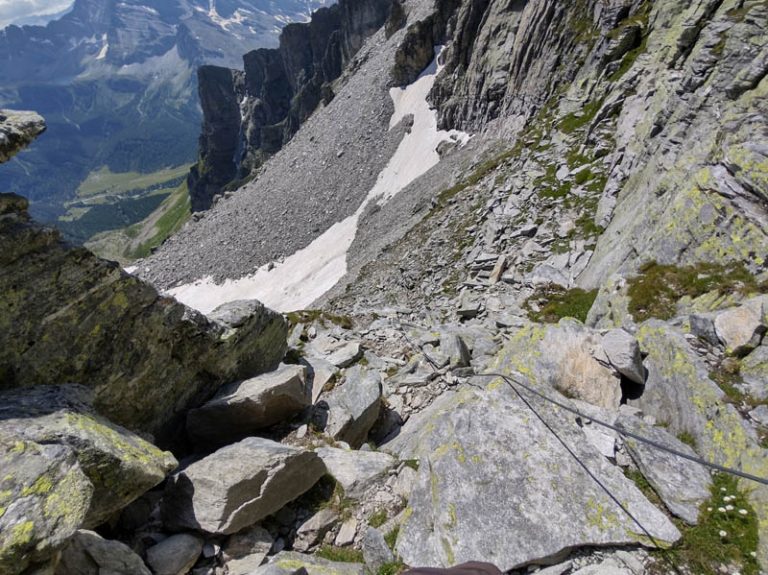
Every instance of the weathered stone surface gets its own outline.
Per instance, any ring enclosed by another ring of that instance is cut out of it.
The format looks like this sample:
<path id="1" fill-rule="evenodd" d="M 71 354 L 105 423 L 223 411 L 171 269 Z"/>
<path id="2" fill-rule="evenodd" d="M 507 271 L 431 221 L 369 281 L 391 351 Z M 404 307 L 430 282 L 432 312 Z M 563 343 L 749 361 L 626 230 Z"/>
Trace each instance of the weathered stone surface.
<path id="1" fill-rule="evenodd" d="M 768 346 L 764 343 L 745 357 L 741 362 L 740 373 L 749 394 L 757 400 L 763 401 L 768 399 Z"/>
<path id="2" fill-rule="evenodd" d="M 563 319 L 556 325 L 538 326 L 530 324 L 518 330 L 512 340 L 519 345 L 510 348 L 510 362 L 518 371 L 536 382 L 553 386 L 566 396 L 574 397 L 598 406 L 613 410 L 618 409 L 621 398 L 620 380 L 611 368 L 602 346 L 602 340 L 598 332 L 585 327 L 577 320 Z"/>
<path id="3" fill-rule="evenodd" d="M 45 120 L 35 112 L 7 110 L 0 109 L 0 163 L 4 163 L 21 150 L 26 147 L 39 135 L 46 130 Z"/>
<path id="4" fill-rule="evenodd" d="M 705 467 L 654 448 L 627 436 L 625 445 L 642 473 L 671 512 L 691 525 L 697 524 L 700 505 L 710 497 L 711 476 Z M 691 456 L 697 456 L 693 450 L 663 429 L 649 425 L 638 418 L 622 414 L 617 421 L 619 427 Z"/>
<path id="5" fill-rule="evenodd" d="M 287 327 L 283 317 L 257 303 L 241 304 L 239 319 L 232 309 L 218 322 L 212 322 L 169 298 L 161 297 L 153 287 L 123 272 L 116 263 L 99 259 L 85 249 L 69 247 L 54 231 L 32 224 L 25 211 L 11 213 L 0 219 L 0 360 L 0 389 L 73 381 L 93 389 L 95 410 L 128 429 L 153 433 L 161 445 L 169 444 L 177 435 L 187 409 L 207 401 L 221 384 L 251 376 L 275 368 L 285 353 Z"/>
<path id="6" fill-rule="evenodd" d="M 727 353 L 739 356 L 745 355 L 757 347 L 766 331 L 766 327 L 764 303 L 764 298 L 756 298 L 742 305 L 723 312 L 717 315 L 714 322 L 716 333 L 726 349 Z"/>
<path id="7" fill-rule="evenodd" d="M 325 431 L 335 439 L 346 442 L 353 447 L 359 447 L 365 440 L 369 431 L 376 421 L 378 417 L 382 394 L 381 377 L 377 371 L 367 369 L 361 366 L 354 366 L 346 371 L 346 379 L 344 383 L 334 388 L 325 399 L 328 406 L 328 419 Z"/>
<path id="8" fill-rule="evenodd" d="M 229 575 L 249 575 L 263 563 L 273 544 L 272 538 L 267 530 L 259 526 L 254 527 L 244 530 L 230 537 L 223 549 L 223 556 Z"/>
<path id="9" fill-rule="evenodd" d="M 147 562 L 155 575 L 185 575 L 197 561 L 202 551 L 204 542 L 201 536 L 185 533 L 170 536 L 147 550 Z"/>
<path id="10" fill-rule="evenodd" d="M 373 572 L 377 572 L 382 566 L 395 560 L 394 555 L 387 545 L 382 532 L 375 528 L 369 527 L 364 533 L 362 545 L 364 560 L 367 567 Z"/>
<path id="11" fill-rule="evenodd" d="M 351 517 L 343 522 L 334 540 L 334 545 L 341 547 L 351 545 L 354 541 L 357 533 L 358 521 L 353 517 Z"/>
<path id="12" fill-rule="evenodd" d="M 641 325 L 637 335 L 642 347 L 648 354 L 645 360 L 648 376 L 643 395 L 631 404 L 641 408 L 645 414 L 654 416 L 657 421 L 668 425 L 668 430 L 675 435 L 685 432 L 693 436 L 698 454 L 711 461 L 763 477 L 768 476 L 768 450 L 761 448 L 754 430 L 744 420 L 734 406 L 724 402 L 724 394 L 709 377 L 709 367 L 690 347 L 682 333 L 665 323 L 653 320 Z M 748 488 L 749 498 L 761 522 L 768 521 L 768 486 L 747 482 L 743 487 Z M 761 536 L 757 557 L 768 557 L 768 540 Z"/>
<path id="13" fill-rule="evenodd" d="M 119 541 L 106 540 L 94 532 L 80 529 L 70 540 L 62 552 L 60 561 L 55 571 L 56 575 L 152 575 L 149 569 L 138 555 L 127 546 Z"/>
<path id="14" fill-rule="evenodd" d="M 388 454 L 381 452 L 367 452 L 326 447 L 315 450 L 323 461 L 330 475 L 343 487 L 345 496 L 356 499 L 362 497 L 370 483 L 382 475 L 396 464 L 396 460 Z"/>
<path id="15" fill-rule="evenodd" d="M 324 387 L 333 377 L 337 375 L 339 370 L 332 364 L 326 360 L 318 357 L 309 356 L 302 359 L 302 363 L 307 366 L 311 376 L 312 386 L 312 403 L 314 404 L 318 399 Z"/>
<path id="16" fill-rule="evenodd" d="M 318 543 L 321 539 L 339 520 L 338 514 L 332 509 L 328 508 L 323 508 L 313 515 L 298 528 L 293 545 L 293 550 L 301 552 L 305 552 Z"/>
<path id="17" fill-rule="evenodd" d="M 37 386 L 0 393 L 0 434 L 9 434 L 42 444 L 62 444 L 72 449 L 82 469 L 94 487 L 90 508 L 83 524 L 88 527 L 94 527 L 144 493 L 164 480 L 166 475 L 176 467 L 177 462 L 169 452 L 162 451 L 133 433 L 95 414 L 90 406 L 91 390 L 77 385 Z"/>
<path id="18" fill-rule="evenodd" d="M 761 425 L 768 427 L 768 405 L 763 404 L 749 411 L 749 415 L 751 419 L 755 421 Z"/>
<path id="19" fill-rule="evenodd" d="M 696 336 L 712 345 L 718 345 L 720 342 L 715 329 L 714 318 L 711 314 L 691 314 L 689 318 L 691 333 Z"/>
<path id="20" fill-rule="evenodd" d="M 187 433 L 196 444 L 221 445 L 241 439 L 259 430 L 289 419 L 311 404 L 311 392 L 307 380 L 307 370 L 304 366 L 294 365 L 280 365 L 277 370 L 244 381 L 226 385 L 219 390 L 213 399 L 199 408 L 191 410 L 187 415 Z"/>
<path id="21" fill-rule="evenodd" d="M 56 445 L 42 445 L 0 433 L 0 531 L 0 572 L 15 575 L 23 571 L 32 564 L 44 562 L 63 546 L 83 522 L 89 507 L 93 487 L 81 470 L 73 452 L 67 447 Z"/>
<path id="22" fill-rule="evenodd" d="M 163 520 L 169 527 L 181 529 L 196 529 L 210 533 L 231 534 L 251 525 L 282 507 L 309 489 L 326 472 L 323 463 L 315 453 L 287 446 L 263 438 L 247 438 L 237 443 L 223 448 L 183 469 L 170 478 L 162 505 Z"/>
<path id="23" fill-rule="evenodd" d="M 306 569 L 308 575 L 365 575 L 365 565 L 361 563 L 341 562 L 335 562 L 311 555 L 292 552 L 283 551 L 274 556 L 269 563 L 269 567 L 275 566 L 293 572 L 302 567 Z M 260 568 L 266 570 L 267 566 Z"/>
<path id="24" fill-rule="evenodd" d="M 440 352 L 449 359 L 449 362 L 452 367 L 465 367 L 469 365 L 471 360 L 471 354 L 462 338 L 458 334 L 442 334 L 440 338 Z"/>
<path id="25" fill-rule="evenodd" d="M 645 370 L 642 363 L 642 359 L 638 342 L 632 335 L 622 329 L 615 329 L 607 332 L 602 339 L 602 346 L 611 364 L 614 368 L 631 381 L 642 385 L 645 380 Z"/>
<path id="26" fill-rule="evenodd" d="M 344 342 L 338 347 L 332 350 L 325 358 L 325 360 L 339 368 L 344 368 L 350 366 L 361 358 L 363 354 L 363 349 L 359 342 Z"/>
<path id="27" fill-rule="evenodd" d="M 539 421 L 508 387 L 492 381 L 482 392 L 473 387 L 443 395 L 423 412 L 411 418 L 394 441 L 384 447 L 402 458 L 421 458 L 418 476 L 397 542 L 397 551 L 408 565 L 449 566 L 480 557 L 505 570 L 549 558 L 571 548 L 580 546 L 648 542 L 642 532 L 563 448 L 552 432 Z M 681 535 L 663 513 L 652 505 L 621 471 L 601 456 L 587 441 L 575 421 L 547 403 L 535 402 L 537 411 L 597 477 L 663 545 L 677 540 Z M 506 370 L 516 345 L 511 342 L 499 367 Z"/>

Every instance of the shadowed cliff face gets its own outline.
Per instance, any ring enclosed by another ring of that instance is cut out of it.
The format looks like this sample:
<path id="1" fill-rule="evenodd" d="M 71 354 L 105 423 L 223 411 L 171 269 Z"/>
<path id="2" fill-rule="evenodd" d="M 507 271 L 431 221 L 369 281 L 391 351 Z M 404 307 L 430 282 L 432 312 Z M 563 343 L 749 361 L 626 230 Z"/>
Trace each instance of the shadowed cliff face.
<path id="1" fill-rule="evenodd" d="M 62 241 L 57 231 L 36 224 L 29 218 L 27 200 L 15 194 L 0 194 L 0 386 L 0 390 L 44 384 L 79 383 L 93 390 L 95 407 L 110 419 L 132 429 L 156 434 L 161 444 L 171 442 L 187 408 L 205 402 L 223 383 L 275 368 L 285 351 L 286 323 L 280 315 L 251 300 L 224 307 L 207 318 L 166 297 L 161 297 L 152 286 L 126 273 L 115 263 L 100 259 L 84 248 L 73 248 Z M 46 127 L 42 118 L 35 113 L 0 111 L 0 161 L 4 161 L 30 143 Z"/>
<path id="2" fill-rule="evenodd" d="M 288 24 L 281 34 L 279 48 L 255 50 L 244 55 L 244 72 L 210 66 L 199 69 L 199 93 L 204 116 L 203 130 L 200 139 L 200 156 L 198 164 L 192 169 L 188 180 L 193 212 L 208 209 L 213 199 L 228 183 L 245 178 L 268 157 L 278 151 L 296 132 L 304 121 L 322 101 L 333 99 L 332 82 L 341 76 L 343 70 L 362 46 L 364 40 L 383 25 L 389 14 L 392 0 L 366 0 L 357 2 L 342 0 L 339 4 L 316 11 L 308 24 Z"/>

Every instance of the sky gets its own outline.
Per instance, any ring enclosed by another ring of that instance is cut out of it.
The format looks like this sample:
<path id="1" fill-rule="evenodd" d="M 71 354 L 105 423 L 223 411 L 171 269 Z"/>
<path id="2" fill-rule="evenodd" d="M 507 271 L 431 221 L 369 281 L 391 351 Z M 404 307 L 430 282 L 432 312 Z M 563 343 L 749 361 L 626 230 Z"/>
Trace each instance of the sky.
<path id="1" fill-rule="evenodd" d="M 42 24 L 46 22 L 46 16 L 52 16 L 60 14 L 68 9 L 74 4 L 74 0 L 0 0 L 0 29 L 12 23 L 18 24 L 29 23 L 33 23 Z"/>

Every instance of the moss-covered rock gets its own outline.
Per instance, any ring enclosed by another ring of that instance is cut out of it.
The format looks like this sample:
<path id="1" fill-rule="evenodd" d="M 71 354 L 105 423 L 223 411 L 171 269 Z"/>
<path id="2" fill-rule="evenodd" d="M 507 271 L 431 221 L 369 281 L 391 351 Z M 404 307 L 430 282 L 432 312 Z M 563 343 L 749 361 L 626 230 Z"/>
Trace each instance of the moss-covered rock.
<path id="1" fill-rule="evenodd" d="M 0 389 L 43 384 L 78 383 L 94 390 L 94 404 L 99 412 L 127 428 L 155 434 L 160 443 L 168 444 L 182 427 L 185 411 L 208 400 L 222 383 L 252 376 L 274 368 L 285 353 L 287 326 L 282 316 L 255 302 L 231 306 L 213 321 L 195 313 L 170 298 L 161 297 L 153 287 L 122 271 L 117 264 L 100 259 L 84 249 L 68 247 L 55 232 L 31 223 L 22 206 L 15 205 L 15 210 L 0 220 L 0 366 Z"/>
<path id="2" fill-rule="evenodd" d="M 709 461 L 736 468 L 761 477 L 768 477 L 768 450 L 761 448 L 755 432 L 743 419 L 735 408 L 724 401 L 724 393 L 709 377 L 707 364 L 691 350 L 682 332 L 660 321 L 652 320 L 640 326 L 637 336 L 643 349 L 648 355 L 645 362 L 648 374 L 644 393 L 636 402 L 645 412 L 654 416 L 661 422 L 667 424 L 670 431 L 676 435 L 685 433 L 693 437 L 697 452 Z M 739 485 L 749 491 L 749 497 L 759 518 L 761 535 L 758 556 L 761 563 L 768 561 L 768 486 L 743 480 Z"/>
<path id="3" fill-rule="evenodd" d="M 0 572 L 9 575 L 15 575 L 25 570 L 28 566 L 46 561 L 74 534 L 84 519 L 88 510 L 93 489 L 91 484 L 81 470 L 73 452 L 69 448 L 58 445 L 42 445 L 16 437 L 0 430 Z"/>
<path id="4" fill-rule="evenodd" d="M 162 481 L 176 466 L 176 460 L 170 453 L 162 451 L 133 433 L 95 414 L 90 406 L 90 391 L 82 386 L 65 385 L 61 386 L 37 386 L 28 389 L 8 391 L 0 394 L 0 433 L 12 434 L 42 444 L 62 444 L 72 449 L 83 471 L 94 486 L 94 492 L 84 525 L 88 527 L 99 525 L 111 515 Z"/>

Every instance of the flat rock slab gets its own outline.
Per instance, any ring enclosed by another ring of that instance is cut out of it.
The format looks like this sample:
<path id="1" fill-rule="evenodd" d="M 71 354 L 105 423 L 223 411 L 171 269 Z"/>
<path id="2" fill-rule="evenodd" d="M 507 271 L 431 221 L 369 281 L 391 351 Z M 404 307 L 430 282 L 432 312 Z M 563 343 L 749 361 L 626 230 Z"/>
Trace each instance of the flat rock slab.
<path id="1" fill-rule="evenodd" d="M 366 572 L 364 563 L 339 562 L 335 562 L 311 555 L 285 551 L 279 553 L 272 558 L 269 564 L 259 568 L 266 571 L 270 567 L 277 567 L 292 572 L 304 567 L 309 575 L 365 575 Z M 253 575 L 259 575 L 258 571 Z"/>
<path id="2" fill-rule="evenodd" d="M 93 487 L 81 470 L 73 453 L 69 448 L 58 445 L 41 445 L 0 432 L 0 528 L 0 573 L 14 575 L 22 572 L 32 563 L 40 563 L 48 559 L 65 544 L 83 522 L 89 507 Z"/>
<path id="3" fill-rule="evenodd" d="M 231 534 L 251 525 L 276 511 L 308 490 L 325 472 L 325 466 L 315 453 L 260 438 L 247 438 L 237 443 L 223 448 L 183 469 L 169 479 L 162 505 L 163 522 L 172 529 L 193 529 L 216 534 Z"/>
<path id="4" fill-rule="evenodd" d="M 68 446 L 73 450 L 83 471 L 94 486 L 90 509 L 84 523 L 85 527 L 95 527 L 150 489 L 161 483 L 178 464 L 172 454 L 161 450 L 130 431 L 95 414 L 91 407 L 91 390 L 77 385 L 37 386 L 9 391 L 0 395 L 0 432 L 14 434 L 31 441 L 48 444 L 55 443 Z"/>
<path id="5" fill-rule="evenodd" d="M 630 437 L 625 437 L 625 445 L 642 473 L 670 511 L 691 525 L 697 524 L 700 505 L 710 497 L 711 477 L 706 468 L 693 462 L 654 448 Z M 639 418 L 621 414 L 617 423 L 619 427 L 691 456 L 697 456 L 691 448 L 663 429 L 649 425 Z"/>
<path id="6" fill-rule="evenodd" d="M 420 458 L 420 467 L 397 542 L 397 550 L 406 564 L 447 567 L 480 558 L 498 566 L 503 571 L 546 560 L 575 547 L 648 543 L 639 527 L 578 464 L 548 428 L 505 386 L 493 381 L 484 392 L 472 387 L 444 395 L 423 412 L 411 418 L 396 439 L 383 447 L 403 459 Z M 572 417 L 553 406 L 536 401 L 536 409 L 579 458 L 661 544 L 671 544 L 681 535 L 667 517 L 644 497 L 640 490 L 590 444 Z"/>
<path id="7" fill-rule="evenodd" d="M 381 377 L 377 371 L 370 370 L 358 365 L 346 370 L 344 383 L 334 388 L 325 398 L 328 408 L 328 417 L 325 430 L 327 434 L 340 441 L 345 441 L 353 447 L 359 447 L 365 440 L 369 431 L 378 418 L 382 392 Z"/>
<path id="8" fill-rule="evenodd" d="M 311 404 L 311 390 L 308 385 L 306 367 L 299 365 L 280 365 L 277 370 L 240 382 L 233 383 L 225 386 L 208 402 L 198 409 L 191 410 L 187 415 L 187 432 L 194 443 L 205 445 L 223 445 L 244 438 L 260 430 L 289 419 Z"/>
<path id="9" fill-rule="evenodd" d="M 55 570 L 55 575 L 153 575 L 149 569 L 138 555 L 126 545 L 118 541 L 106 540 L 93 531 L 80 530 L 72 538 L 62 552 L 61 559 Z"/>
<path id="10" fill-rule="evenodd" d="M 354 499 L 358 499 L 363 496 L 367 487 L 374 481 L 385 473 L 397 463 L 396 459 L 389 455 L 382 452 L 347 450 L 328 447 L 316 449 L 316 452 L 323 461 L 330 475 L 343 487 L 345 496 Z"/>
<path id="11" fill-rule="evenodd" d="M 363 355 L 364 350 L 359 342 L 347 342 L 332 350 L 324 359 L 338 368 L 344 368 L 351 365 L 360 359 Z"/>
<path id="12" fill-rule="evenodd" d="M 741 362 L 741 366 L 740 373 L 749 394 L 756 399 L 761 401 L 768 400 L 768 345 L 764 343 L 747 355 Z"/>

